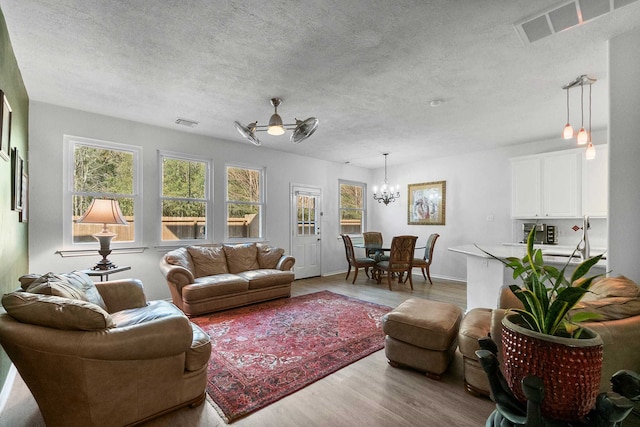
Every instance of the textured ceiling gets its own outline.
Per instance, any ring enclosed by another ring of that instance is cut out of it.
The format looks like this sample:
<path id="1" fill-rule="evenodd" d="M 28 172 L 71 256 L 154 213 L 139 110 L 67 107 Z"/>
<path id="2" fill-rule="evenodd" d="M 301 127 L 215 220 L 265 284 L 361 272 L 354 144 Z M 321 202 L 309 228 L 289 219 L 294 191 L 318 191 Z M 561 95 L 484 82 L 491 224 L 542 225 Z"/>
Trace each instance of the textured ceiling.
<path id="1" fill-rule="evenodd" d="M 565 2 L 520 0 L 487 1 L 327 0 L 224 1 L 198 0 L 0 0 L 14 50 L 30 99 L 233 141 L 259 151 L 238 135 L 232 122 L 266 124 L 273 111 L 269 101 L 273 96 L 284 99 L 278 110 L 285 123 L 314 116 L 321 121 L 315 135 L 298 145 L 289 142 L 290 132 L 278 138 L 259 132 L 264 147 L 327 160 L 377 168 L 383 166 L 383 152 L 390 152 L 389 164 L 558 137 L 565 122 L 565 93 L 560 87 L 583 73 L 599 80 L 593 87 L 593 129 L 606 128 L 608 109 L 607 40 L 640 26 L 640 2 L 634 2 L 585 24 L 526 45 L 521 41 L 513 24 Z M 579 125 L 579 89 L 571 92 L 572 124 Z M 201 122 L 193 129 L 173 123 L 179 117 Z M 429 105 L 435 98 L 444 101 L 438 108 Z"/>

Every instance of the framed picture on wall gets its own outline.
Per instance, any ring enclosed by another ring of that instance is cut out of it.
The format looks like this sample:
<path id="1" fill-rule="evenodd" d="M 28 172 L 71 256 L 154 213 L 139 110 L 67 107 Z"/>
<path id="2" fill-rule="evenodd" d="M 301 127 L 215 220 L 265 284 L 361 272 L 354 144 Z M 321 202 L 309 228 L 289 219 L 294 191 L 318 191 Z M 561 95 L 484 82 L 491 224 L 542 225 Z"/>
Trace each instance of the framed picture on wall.
<path id="1" fill-rule="evenodd" d="M 414 184 L 408 184 L 408 225 L 445 225 L 446 203 L 446 181 L 431 182 Z"/>
<path id="2" fill-rule="evenodd" d="M 0 116 L 1 120 L 0 125 L 0 156 L 5 160 L 10 160 L 10 145 L 11 123 L 12 110 L 4 92 L 0 90 Z"/>
<path id="3" fill-rule="evenodd" d="M 23 206 L 23 199 L 22 188 L 23 178 L 24 162 L 17 148 L 13 148 L 11 154 L 12 178 L 12 210 L 20 212 Z"/>

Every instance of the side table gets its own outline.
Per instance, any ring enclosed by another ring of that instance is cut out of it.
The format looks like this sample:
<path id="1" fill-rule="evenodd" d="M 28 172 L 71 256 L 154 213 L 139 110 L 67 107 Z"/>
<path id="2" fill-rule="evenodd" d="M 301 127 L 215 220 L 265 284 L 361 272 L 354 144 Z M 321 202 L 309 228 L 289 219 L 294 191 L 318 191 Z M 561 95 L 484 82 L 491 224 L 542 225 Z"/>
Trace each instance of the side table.
<path id="1" fill-rule="evenodd" d="M 100 277 L 100 281 L 109 281 L 109 275 L 129 270 L 132 268 L 129 266 L 122 266 L 120 267 L 114 268 L 106 270 L 102 270 L 86 269 L 81 271 L 89 276 Z"/>

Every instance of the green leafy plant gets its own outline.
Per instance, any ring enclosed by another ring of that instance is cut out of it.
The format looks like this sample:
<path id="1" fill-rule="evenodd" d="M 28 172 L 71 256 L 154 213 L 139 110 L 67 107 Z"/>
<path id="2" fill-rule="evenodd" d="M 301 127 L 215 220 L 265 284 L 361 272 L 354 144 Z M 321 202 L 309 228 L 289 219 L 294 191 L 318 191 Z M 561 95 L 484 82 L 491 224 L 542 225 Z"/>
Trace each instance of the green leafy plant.
<path id="1" fill-rule="evenodd" d="M 542 249 L 534 249 L 535 228 L 528 234 L 526 255 L 522 259 L 515 257 L 510 257 L 503 260 L 479 248 L 483 252 L 495 259 L 500 261 L 513 270 L 513 279 L 521 278 L 525 286 L 510 285 L 511 292 L 524 304 L 524 309 L 509 309 L 519 314 L 525 326 L 534 331 L 548 335 L 579 338 L 582 329 L 578 323 L 597 318 L 598 314 L 581 312 L 569 317 L 569 312 L 582 298 L 586 294 L 594 280 L 602 275 L 585 277 L 593 266 L 602 258 L 603 254 L 586 259 L 578 265 L 572 274 L 569 281 L 565 276 L 565 271 L 578 251 L 578 247 L 561 270 L 553 266 L 544 263 Z"/>

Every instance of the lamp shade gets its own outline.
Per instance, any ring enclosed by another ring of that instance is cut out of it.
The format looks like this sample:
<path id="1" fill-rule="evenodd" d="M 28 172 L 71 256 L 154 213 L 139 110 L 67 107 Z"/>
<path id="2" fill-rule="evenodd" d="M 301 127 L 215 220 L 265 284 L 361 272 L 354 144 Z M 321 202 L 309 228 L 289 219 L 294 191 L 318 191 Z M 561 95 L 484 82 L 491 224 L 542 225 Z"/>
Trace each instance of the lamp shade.
<path id="1" fill-rule="evenodd" d="M 93 199 L 89 207 L 82 217 L 77 220 L 78 223 L 91 223 L 112 224 L 118 224 L 127 225 L 128 223 L 124 218 L 119 205 L 118 201 L 105 199 Z"/>

